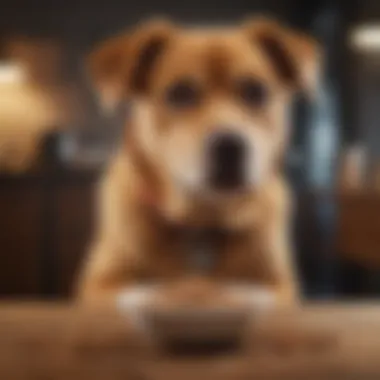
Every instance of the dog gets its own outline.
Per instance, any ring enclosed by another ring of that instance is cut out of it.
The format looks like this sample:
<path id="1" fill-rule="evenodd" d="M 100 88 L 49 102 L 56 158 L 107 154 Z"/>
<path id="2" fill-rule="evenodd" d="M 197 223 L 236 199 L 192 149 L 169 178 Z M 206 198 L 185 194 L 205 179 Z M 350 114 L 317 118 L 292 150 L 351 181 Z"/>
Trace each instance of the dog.
<path id="1" fill-rule="evenodd" d="M 297 93 L 313 94 L 316 87 L 321 59 L 320 46 L 311 38 L 271 19 L 252 18 L 235 27 L 183 27 L 166 20 L 152 20 L 106 41 L 89 56 L 88 65 L 91 81 L 102 106 L 110 113 L 123 105 L 130 106 L 122 141 L 99 186 L 99 213 L 95 236 L 79 283 L 78 298 L 85 302 L 113 302 L 137 311 L 151 302 L 161 285 L 189 277 L 209 279 L 225 285 L 232 295 L 250 301 L 280 305 L 294 305 L 300 301 L 299 286 L 292 256 L 292 248 L 289 233 L 292 205 L 292 198 L 283 173 L 283 163 L 290 136 L 290 104 Z"/>

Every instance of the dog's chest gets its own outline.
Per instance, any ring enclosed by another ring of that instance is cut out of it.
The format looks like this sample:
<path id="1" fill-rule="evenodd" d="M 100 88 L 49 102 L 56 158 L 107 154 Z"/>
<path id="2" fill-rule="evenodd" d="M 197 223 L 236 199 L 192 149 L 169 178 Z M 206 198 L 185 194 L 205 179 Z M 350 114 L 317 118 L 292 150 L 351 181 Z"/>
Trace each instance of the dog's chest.
<path id="1" fill-rule="evenodd" d="M 224 256 L 223 247 L 227 242 L 228 237 L 225 231 L 208 229 L 191 229 L 183 231 L 179 236 L 178 234 L 177 243 L 180 254 L 182 257 L 183 267 L 189 272 L 206 275 L 214 272 L 220 262 L 222 254 Z"/>
<path id="2" fill-rule="evenodd" d="M 263 261 L 260 250 L 259 237 L 253 233 L 245 234 L 230 233 L 217 229 L 209 229 L 180 228 L 171 230 L 169 234 L 163 232 L 155 234 L 155 238 L 151 241 L 149 249 L 151 253 L 148 257 L 146 271 L 146 276 L 155 278 L 166 277 L 177 277 L 189 274 L 196 274 L 213 277 L 247 278 L 257 277 L 259 273 L 258 268 L 258 261 Z"/>

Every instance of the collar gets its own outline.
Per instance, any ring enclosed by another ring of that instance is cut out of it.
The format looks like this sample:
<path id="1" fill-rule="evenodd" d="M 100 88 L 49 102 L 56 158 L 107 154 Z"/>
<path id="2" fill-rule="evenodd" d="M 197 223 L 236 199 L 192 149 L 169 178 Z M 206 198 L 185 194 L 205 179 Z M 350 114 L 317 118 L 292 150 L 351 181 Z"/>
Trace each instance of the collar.
<path id="1" fill-rule="evenodd" d="M 226 236 L 227 238 L 225 231 L 213 228 L 206 228 L 196 229 L 193 228 L 189 229 L 185 229 L 183 233 L 183 250 L 185 257 L 186 265 L 193 274 L 210 274 L 216 267 L 222 253 L 222 247 L 225 242 Z"/>
<path id="2" fill-rule="evenodd" d="M 207 275 L 214 271 L 223 253 L 223 248 L 227 239 L 231 237 L 232 232 L 217 226 L 196 226 L 184 223 L 169 221 L 162 214 L 160 207 L 160 198 L 147 187 L 142 187 L 139 193 L 138 198 L 142 208 L 142 212 L 146 212 L 166 237 L 168 239 L 172 239 L 177 242 L 181 253 L 184 257 L 184 261 L 190 273 L 196 275 Z"/>

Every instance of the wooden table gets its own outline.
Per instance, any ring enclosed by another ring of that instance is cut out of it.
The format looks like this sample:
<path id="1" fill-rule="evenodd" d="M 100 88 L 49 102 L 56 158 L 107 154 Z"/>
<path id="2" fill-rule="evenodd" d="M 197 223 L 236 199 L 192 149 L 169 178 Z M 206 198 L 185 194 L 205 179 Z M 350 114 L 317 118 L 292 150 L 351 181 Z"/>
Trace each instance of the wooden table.
<path id="1" fill-rule="evenodd" d="M 106 380 L 132 379 L 198 379 L 309 379 L 380 379 L 380 305 L 362 304 L 323 304 L 307 305 L 297 310 L 279 311 L 252 318 L 247 336 L 247 341 L 242 350 L 205 357 L 172 357 L 156 347 L 147 336 L 133 330 L 126 317 L 111 310 L 80 310 L 68 305 L 38 304 L 8 304 L 0 307 L 0 378 L 9 380 L 34 379 Z"/>

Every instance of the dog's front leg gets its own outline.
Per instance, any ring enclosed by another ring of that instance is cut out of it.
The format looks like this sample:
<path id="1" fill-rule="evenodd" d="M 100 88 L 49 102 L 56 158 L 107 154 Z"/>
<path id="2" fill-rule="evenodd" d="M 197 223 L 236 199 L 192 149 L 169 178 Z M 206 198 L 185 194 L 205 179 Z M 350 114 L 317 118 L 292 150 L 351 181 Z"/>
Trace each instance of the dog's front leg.
<path id="1" fill-rule="evenodd" d="M 251 279 L 242 285 L 239 284 L 228 286 L 228 292 L 232 298 L 258 309 L 265 309 L 277 307 L 292 306 L 296 305 L 300 300 L 295 264 L 293 264 L 292 253 L 287 237 L 280 229 L 276 229 L 273 234 L 268 235 L 266 241 L 259 251 L 252 253 L 255 258 L 255 269 L 260 268 L 259 279 L 256 277 L 257 273 L 253 274 Z"/>
<path id="2" fill-rule="evenodd" d="M 147 313 L 156 305 L 160 296 L 158 285 L 146 284 L 140 284 L 138 285 L 133 285 L 127 286 L 119 290 L 116 294 L 115 301 L 116 309 L 122 313 L 127 315 L 135 327 L 144 329 L 145 327 Z"/>
<path id="3" fill-rule="evenodd" d="M 81 304 L 100 307 L 115 308 L 119 311 L 126 314 L 134 323 L 139 323 L 143 320 L 143 316 L 149 307 L 156 302 L 159 293 L 158 286 L 151 284 L 143 284 L 139 276 L 138 260 L 134 257 L 113 243 L 108 241 L 101 241 L 93 245 L 90 252 L 89 259 L 85 266 L 85 270 L 80 280 L 78 292 L 78 299 Z"/>
<path id="4" fill-rule="evenodd" d="M 232 302 L 260 311 L 270 310 L 274 308 L 297 305 L 298 299 L 294 291 L 290 289 L 288 284 L 277 285 L 265 284 L 234 284 L 232 285 L 227 285 L 226 292 L 227 296 Z"/>

